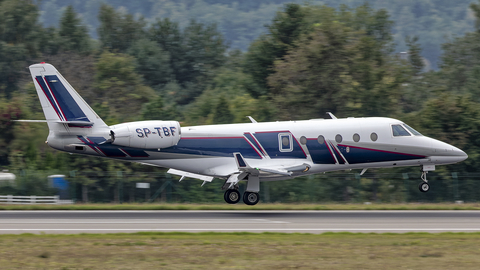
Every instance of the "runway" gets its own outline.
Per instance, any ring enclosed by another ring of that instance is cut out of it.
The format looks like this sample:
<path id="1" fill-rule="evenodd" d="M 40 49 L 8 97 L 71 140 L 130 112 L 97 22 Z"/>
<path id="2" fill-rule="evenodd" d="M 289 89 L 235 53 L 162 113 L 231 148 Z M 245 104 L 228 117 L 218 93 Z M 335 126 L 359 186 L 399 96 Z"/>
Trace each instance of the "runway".
<path id="1" fill-rule="evenodd" d="M 480 232 L 480 211 L 0 211 L 0 234 L 41 233 L 59 234 L 140 232 L 144 231 L 169 232 L 177 231 L 182 232 L 275 232 L 298 233 L 351 232 L 399 233 L 412 232 Z"/>

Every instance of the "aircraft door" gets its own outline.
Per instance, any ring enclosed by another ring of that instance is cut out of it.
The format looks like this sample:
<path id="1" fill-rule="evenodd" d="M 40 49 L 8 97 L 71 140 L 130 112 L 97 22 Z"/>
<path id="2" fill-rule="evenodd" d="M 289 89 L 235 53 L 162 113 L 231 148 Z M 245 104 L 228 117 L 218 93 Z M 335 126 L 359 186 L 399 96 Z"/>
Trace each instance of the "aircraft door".
<path id="1" fill-rule="evenodd" d="M 282 152 L 291 152 L 293 151 L 292 134 L 290 133 L 279 133 L 278 135 L 279 147 L 279 151 Z"/>

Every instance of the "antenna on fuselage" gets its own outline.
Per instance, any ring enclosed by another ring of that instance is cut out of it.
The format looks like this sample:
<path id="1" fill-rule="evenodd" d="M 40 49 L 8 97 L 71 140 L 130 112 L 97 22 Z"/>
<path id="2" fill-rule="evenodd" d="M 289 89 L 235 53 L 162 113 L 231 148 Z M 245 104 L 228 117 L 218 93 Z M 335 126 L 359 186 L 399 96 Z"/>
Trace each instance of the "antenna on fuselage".
<path id="1" fill-rule="evenodd" d="M 327 113 L 332 119 L 336 119 L 338 118 L 331 113 L 332 112 L 327 112 Z"/>
<path id="2" fill-rule="evenodd" d="M 250 120 L 252 123 L 257 123 L 257 122 L 253 117 L 249 116 L 247 116 Z"/>

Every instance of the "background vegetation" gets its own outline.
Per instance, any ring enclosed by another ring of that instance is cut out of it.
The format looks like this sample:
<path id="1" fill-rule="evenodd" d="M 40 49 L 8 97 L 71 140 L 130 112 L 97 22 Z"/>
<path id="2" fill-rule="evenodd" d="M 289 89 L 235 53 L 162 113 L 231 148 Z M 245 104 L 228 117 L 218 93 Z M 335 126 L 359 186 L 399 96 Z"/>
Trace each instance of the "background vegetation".
<path id="1" fill-rule="evenodd" d="M 141 201 L 152 196 L 165 201 L 188 202 L 219 202 L 223 200 L 219 180 L 200 188 L 197 182 L 174 183 L 161 169 L 132 164 L 55 152 L 43 143 L 49 131 L 44 124 L 29 124 L 10 122 L 16 119 L 44 119 L 27 66 L 42 61 L 52 63 L 67 79 L 108 124 L 147 119 L 177 120 L 187 125 L 247 122 L 249 114 L 259 121 L 293 120 L 322 118 L 328 110 L 340 117 L 386 116 L 404 120 L 424 134 L 450 143 L 466 151 L 470 158 L 457 165 L 440 167 L 431 175 L 432 189 L 427 195 L 415 190 L 420 173 L 414 168 L 370 171 L 361 177 L 356 173 L 339 172 L 262 185 L 262 199 L 271 202 L 309 202 L 332 201 L 350 202 L 377 201 L 391 202 L 418 201 L 430 202 L 459 200 L 478 201 L 480 197 L 478 178 L 480 136 L 480 80 L 480 22 L 480 3 L 469 1 L 422 0 L 418 1 L 313 1 L 308 4 L 288 3 L 284 1 L 140 1 L 61 1 L 1 0 L 0 5 L 0 166 L 18 175 L 17 185 L 0 187 L 1 194 L 45 195 L 53 192 L 46 179 L 48 174 L 63 173 L 72 181 L 72 197 L 86 201 Z M 152 182 L 152 195 L 134 188 L 135 182 Z"/>

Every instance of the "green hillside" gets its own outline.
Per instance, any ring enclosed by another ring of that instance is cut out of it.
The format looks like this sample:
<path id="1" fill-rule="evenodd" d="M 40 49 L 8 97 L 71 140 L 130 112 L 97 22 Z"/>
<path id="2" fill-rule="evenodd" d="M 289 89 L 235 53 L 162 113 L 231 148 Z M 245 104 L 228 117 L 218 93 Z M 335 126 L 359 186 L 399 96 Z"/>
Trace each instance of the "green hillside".
<path id="1" fill-rule="evenodd" d="M 97 37 L 96 29 L 99 24 L 97 16 L 101 3 L 107 3 L 116 8 L 145 18 L 147 22 L 152 23 L 158 18 L 169 18 L 173 21 L 179 22 L 181 27 L 185 27 L 191 19 L 206 23 L 216 23 L 219 30 L 232 47 L 246 51 L 251 42 L 261 34 L 266 32 L 265 25 L 271 21 L 277 11 L 281 9 L 287 3 L 304 3 L 304 0 L 244 0 L 240 1 L 220 0 L 167 0 L 163 1 L 149 0 L 138 1 L 120 0 L 88 0 L 84 1 L 72 0 L 42 0 L 40 8 L 41 12 L 40 21 L 46 26 L 57 26 L 65 6 L 72 5 L 81 16 L 93 37 Z M 418 36 L 423 50 L 422 54 L 429 62 L 431 68 L 436 68 L 441 54 L 441 44 L 445 42 L 447 37 L 462 36 L 465 32 L 473 30 L 474 16 L 468 5 L 474 0 L 404 0 L 400 1 L 390 0 L 329 0 L 317 1 L 307 1 L 313 5 L 326 5 L 338 8 L 342 3 L 354 8 L 367 2 L 375 9 L 385 8 L 395 23 L 392 30 L 396 45 L 396 51 L 403 51 L 407 49 L 404 40 L 407 35 Z"/>

